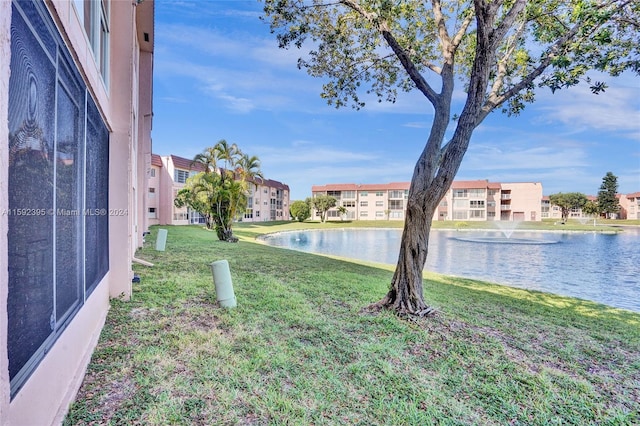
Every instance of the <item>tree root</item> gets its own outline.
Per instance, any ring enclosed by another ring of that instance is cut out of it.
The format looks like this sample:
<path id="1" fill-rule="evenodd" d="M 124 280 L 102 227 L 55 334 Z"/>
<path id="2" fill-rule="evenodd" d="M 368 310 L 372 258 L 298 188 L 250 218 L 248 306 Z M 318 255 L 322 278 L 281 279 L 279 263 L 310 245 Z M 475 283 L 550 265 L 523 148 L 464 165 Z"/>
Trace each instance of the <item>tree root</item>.
<path id="1" fill-rule="evenodd" d="M 385 298 L 381 300 L 364 307 L 360 311 L 361 314 L 366 314 L 373 315 L 378 313 L 383 310 L 392 310 L 400 317 L 407 319 L 423 318 L 434 315 L 438 312 L 436 308 L 428 306 L 418 311 L 411 311 L 403 307 L 398 307 Z"/>

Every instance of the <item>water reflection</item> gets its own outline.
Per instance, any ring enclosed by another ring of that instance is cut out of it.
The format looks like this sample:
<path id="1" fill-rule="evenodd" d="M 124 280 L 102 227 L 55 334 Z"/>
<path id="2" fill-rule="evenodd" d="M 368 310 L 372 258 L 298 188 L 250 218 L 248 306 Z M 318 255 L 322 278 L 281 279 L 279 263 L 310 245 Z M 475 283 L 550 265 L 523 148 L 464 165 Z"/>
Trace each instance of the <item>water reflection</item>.
<path id="1" fill-rule="evenodd" d="M 591 300 L 613 306 L 640 312 L 640 283 L 637 266 L 640 262 L 640 253 L 637 249 L 640 233 L 639 228 L 631 228 L 620 234 L 519 232 L 512 237 L 545 242 L 541 244 L 499 244 L 459 240 L 461 234 L 479 237 L 490 237 L 494 235 L 488 232 L 434 230 L 431 234 L 426 269 L 444 274 L 485 280 L 516 287 L 548 292 Z M 265 241 L 271 245 L 309 252 L 328 254 L 395 265 L 399 250 L 401 231 L 396 229 L 343 229 L 280 233 L 266 237 Z"/>

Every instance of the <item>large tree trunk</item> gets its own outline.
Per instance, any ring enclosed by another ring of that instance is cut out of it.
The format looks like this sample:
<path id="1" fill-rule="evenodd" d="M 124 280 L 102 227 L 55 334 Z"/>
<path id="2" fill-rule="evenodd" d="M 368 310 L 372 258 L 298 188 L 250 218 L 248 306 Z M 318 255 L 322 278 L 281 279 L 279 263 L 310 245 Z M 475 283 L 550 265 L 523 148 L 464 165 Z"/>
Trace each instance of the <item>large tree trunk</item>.
<path id="1" fill-rule="evenodd" d="M 399 255 L 398 261 L 389 291 L 383 299 L 373 306 L 392 309 L 398 313 L 423 316 L 433 311 L 424 303 L 423 292 L 423 269 L 426 261 L 428 240 L 431 224 L 432 214 L 415 213 L 417 209 L 407 209 L 407 215 Z"/>
<path id="2" fill-rule="evenodd" d="M 414 174 L 407 204 L 405 222 L 396 269 L 388 292 L 383 299 L 369 307 L 369 309 L 378 310 L 382 308 L 391 309 L 400 314 L 406 314 L 424 316 L 434 312 L 434 309 L 425 304 L 423 294 L 423 272 L 428 253 L 428 244 L 432 221 L 438 205 L 450 185 L 450 181 L 433 180 L 429 174 L 429 169 L 421 168 L 419 163 Z"/>
<path id="3" fill-rule="evenodd" d="M 423 272 L 428 252 L 428 243 L 432 220 L 438 205 L 448 190 L 459 168 L 474 130 L 481 120 L 482 107 L 489 78 L 489 69 L 495 55 L 495 42 L 505 34 L 491 31 L 496 14 L 491 10 L 496 4 L 477 1 L 475 5 L 478 30 L 476 36 L 476 51 L 469 85 L 467 89 L 467 98 L 451 139 L 443 148 L 442 144 L 450 117 L 451 102 L 453 91 L 453 56 L 446 61 L 441 73 L 443 83 L 442 92 L 434 97 L 434 118 L 428 141 L 415 167 L 408 198 L 405 223 L 398 261 L 389 291 L 383 299 L 368 308 L 375 309 L 385 308 L 392 309 L 401 314 L 424 316 L 435 311 L 427 306 L 423 297 Z M 413 81 L 420 87 L 421 81 L 417 79 Z M 522 1 L 519 7 L 524 7 Z"/>

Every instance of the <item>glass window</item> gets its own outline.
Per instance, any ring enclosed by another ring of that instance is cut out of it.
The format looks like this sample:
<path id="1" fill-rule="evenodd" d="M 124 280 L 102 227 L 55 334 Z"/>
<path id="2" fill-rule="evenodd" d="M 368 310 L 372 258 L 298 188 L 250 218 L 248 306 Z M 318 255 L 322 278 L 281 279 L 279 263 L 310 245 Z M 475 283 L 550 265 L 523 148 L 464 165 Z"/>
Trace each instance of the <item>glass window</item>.
<path id="1" fill-rule="evenodd" d="M 384 206 L 384 201 L 376 201 L 375 203 L 376 207 L 380 207 Z"/>
<path id="2" fill-rule="evenodd" d="M 156 170 L 153 168 L 151 168 L 150 172 L 150 176 L 153 177 L 157 176 L 156 175 Z"/>
<path id="3" fill-rule="evenodd" d="M 368 201 L 361 201 L 360 204 L 361 207 L 368 207 Z"/>
<path id="4" fill-rule="evenodd" d="M 467 218 L 467 211 L 455 211 L 454 214 L 454 219 L 457 220 L 466 220 Z"/>
<path id="5" fill-rule="evenodd" d="M 376 197 L 380 197 L 384 196 L 384 193 L 381 191 L 377 191 L 376 193 Z"/>
<path id="6" fill-rule="evenodd" d="M 454 200 L 453 205 L 454 209 L 464 209 L 468 207 L 468 201 L 466 200 L 456 200 L 458 199 Z"/>
<path id="7" fill-rule="evenodd" d="M 177 183 L 185 183 L 189 176 L 189 172 L 184 170 L 176 169 L 174 171 L 174 181 Z"/>
<path id="8" fill-rule="evenodd" d="M 109 132 L 59 33 L 50 31 L 55 27 L 43 2 L 12 2 L 11 52 L 21 52 L 22 57 L 12 57 L 8 96 L 9 105 L 8 138 L 9 152 L 8 171 L 9 185 L 8 250 L 7 341 L 11 398 L 17 393 L 107 272 L 109 267 L 108 198 Z"/>
<path id="9" fill-rule="evenodd" d="M 390 200 L 389 203 L 389 209 L 392 210 L 402 210 L 403 208 L 403 200 Z"/>
<path id="10" fill-rule="evenodd" d="M 77 12 L 83 23 L 85 31 L 97 65 L 105 83 L 108 87 L 109 76 L 110 24 L 110 5 L 109 0 L 74 0 L 74 4 Z"/>

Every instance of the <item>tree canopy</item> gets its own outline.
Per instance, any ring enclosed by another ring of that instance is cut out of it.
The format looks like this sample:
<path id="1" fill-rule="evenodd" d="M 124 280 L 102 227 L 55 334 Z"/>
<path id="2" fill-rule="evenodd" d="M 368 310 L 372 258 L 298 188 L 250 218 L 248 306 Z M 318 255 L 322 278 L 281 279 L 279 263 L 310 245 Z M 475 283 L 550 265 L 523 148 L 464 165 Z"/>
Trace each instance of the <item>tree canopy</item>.
<path id="1" fill-rule="evenodd" d="M 249 190 L 249 184 L 256 185 L 263 178 L 258 157 L 245 154 L 234 144 L 230 144 L 223 139 L 211 147 L 207 148 L 195 156 L 192 165 L 199 165 L 203 171 L 188 179 L 183 189 L 179 191 L 173 203 L 178 207 L 188 206 L 204 216 L 210 229 L 213 226 L 219 239 L 227 241 L 237 241 L 232 232 L 232 224 L 234 219 L 246 210 Z"/>
<path id="2" fill-rule="evenodd" d="M 303 222 L 311 217 L 311 212 L 309 204 L 305 201 L 300 200 L 296 200 L 291 203 L 290 207 L 290 211 L 291 217 L 300 222 Z"/>
<path id="3" fill-rule="evenodd" d="M 619 201 L 617 195 L 618 188 L 617 177 L 611 172 L 607 172 L 603 179 L 602 183 L 598 192 L 597 199 L 598 208 L 600 212 L 608 216 L 618 213 L 620 209 Z"/>
<path id="4" fill-rule="evenodd" d="M 574 192 L 570 193 L 558 193 L 549 195 L 549 200 L 551 204 L 560 207 L 563 224 L 567 220 L 572 209 L 580 209 L 584 207 L 587 203 L 587 199 L 586 195 L 578 192 Z"/>
<path id="5" fill-rule="evenodd" d="M 318 195 L 306 199 L 306 201 L 316 213 L 320 218 L 321 222 L 325 222 L 326 218 L 327 211 L 333 207 L 337 206 L 337 199 L 334 197 L 326 195 Z"/>
<path id="6" fill-rule="evenodd" d="M 395 102 L 398 91 L 418 90 L 425 98 L 425 114 L 432 114 L 432 124 L 414 170 L 407 200 L 405 224 L 396 270 L 388 293 L 374 308 L 392 308 L 401 313 L 424 315 L 432 312 L 423 299 L 422 273 L 426 260 L 429 234 L 434 212 L 454 179 L 469 145 L 474 129 L 495 109 L 515 115 L 536 98 L 536 87 L 547 87 L 554 91 L 586 81 L 594 93 L 601 93 L 607 87 L 605 82 L 591 80 L 590 70 L 617 75 L 625 71 L 640 72 L 640 2 L 629 0 L 456 0 L 265 0 L 265 16 L 282 47 L 309 48 L 309 54 L 299 60 L 298 65 L 313 76 L 325 78 L 321 97 L 336 107 L 351 106 L 359 110 L 369 99 Z M 463 82 L 465 101 L 459 109 L 454 111 L 453 97 L 457 79 Z M 446 132 L 453 119 L 453 133 Z"/>

